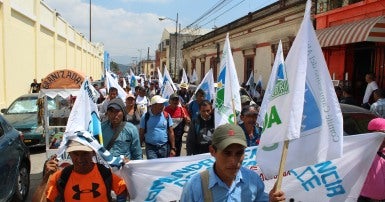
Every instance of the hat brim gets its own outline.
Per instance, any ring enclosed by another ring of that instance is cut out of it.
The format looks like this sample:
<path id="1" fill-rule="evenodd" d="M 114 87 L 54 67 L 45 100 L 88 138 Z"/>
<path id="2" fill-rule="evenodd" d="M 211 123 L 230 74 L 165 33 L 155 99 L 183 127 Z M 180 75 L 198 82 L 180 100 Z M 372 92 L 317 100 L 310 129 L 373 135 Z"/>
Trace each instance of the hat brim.
<path id="1" fill-rule="evenodd" d="M 82 145 L 77 145 L 75 146 L 71 146 L 66 149 L 66 152 L 69 153 L 75 151 L 82 151 L 91 152 L 93 151 L 90 147 Z"/>
<path id="2" fill-rule="evenodd" d="M 117 104 L 113 103 L 113 104 L 108 105 L 107 110 L 111 108 L 113 108 L 117 110 L 122 110 L 120 106 Z"/>
<path id="3" fill-rule="evenodd" d="M 156 104 L 162 104 L 166 102 L 168 102 L 168 100 L 164 98 L 158 98 L 160 99 L 155 100 L 157 101 L 151 102 L 151 105 Z"/>
<path id="4" fill-rule="evenodd" d="M 218 148 L 216 149 L 223 150 L 225 149 L 232 144 L 237 144 L 241 145 L 245 147 L 247 147 L 247 145 L 246 141 L 243 140 L 238 138 L 228 138 L 221 141 L 221 142 L 215 145 Z"/>

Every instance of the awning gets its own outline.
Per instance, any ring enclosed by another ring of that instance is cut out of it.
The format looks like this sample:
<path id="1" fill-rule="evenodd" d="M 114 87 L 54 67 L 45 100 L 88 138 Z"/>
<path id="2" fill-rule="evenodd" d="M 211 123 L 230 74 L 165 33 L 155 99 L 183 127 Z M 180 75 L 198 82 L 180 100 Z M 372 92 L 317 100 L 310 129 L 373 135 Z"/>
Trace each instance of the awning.
<path id="1" fill-rule="evenodd" d="M 357 21 L 352 22 L 344 24 L 323 29 L 315 30 L 320 43 L 321 47 L 337 46 L 338 45 L 354 43 L 366 41 L 379 42 L 385 42 L 385 16 L 381 16 L 377 17 L 369 18 L 363 20 Z"/>

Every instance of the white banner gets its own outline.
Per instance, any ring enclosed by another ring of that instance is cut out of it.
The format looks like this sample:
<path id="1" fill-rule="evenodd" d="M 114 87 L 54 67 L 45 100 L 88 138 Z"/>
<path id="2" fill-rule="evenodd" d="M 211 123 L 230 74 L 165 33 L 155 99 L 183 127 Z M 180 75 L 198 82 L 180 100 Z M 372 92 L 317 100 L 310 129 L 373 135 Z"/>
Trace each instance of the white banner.
<path id="1" fill-rule="evenodd" d="M 287 200 L 292 198 L 296 201 L 310 201 L 314 202 L 339 201 L 356 201 L 361 189 L 367 173 L 378 148 L 385 136 L 383 133 L 372 133 L 345 137 L 344 144 L 344 155 L 340 158 L 310 166 L 306 166 L 285 172 L 285 177 L 283 178 L 282 189 L 285 192 Z M 118 175 L 123 176 L 127 184 L 132 201 L 178 201 L 185 183 L 191 176 L 212 166 L 215 160 L 207 153 L 199 155 L 160 159 L 131 161 L 122 169 L 116 172 Z M 266 186 L 265 192 L 269 192 L 275 183 L 275 179 L 267 180 L 260 170 L 256 163 L 256 159 L 257 147 L 247 148 L 243 166 L 249 167 L 259 173 Z"/>

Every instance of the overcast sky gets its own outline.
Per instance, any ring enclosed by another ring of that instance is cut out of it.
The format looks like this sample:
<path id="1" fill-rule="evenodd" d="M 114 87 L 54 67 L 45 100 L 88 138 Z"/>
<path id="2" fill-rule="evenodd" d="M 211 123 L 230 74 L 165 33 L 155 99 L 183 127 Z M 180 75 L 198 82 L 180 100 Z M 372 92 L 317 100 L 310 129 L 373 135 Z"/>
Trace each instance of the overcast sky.
<path id="1" fill-rule="evenodd" d="M 278 0 L 91 0 L 92 28 L 91 32 L 92 42 L 99 42 L 104 44 L 104 49 L 109 52 L 113 61 L 123 64 L 128 64 L 147 57 L 147 48 L 150 47 L 150 56 L 153 59 L 162 35 L 164 28 L 173 28 L 175 31 L 175 21 L 169 20 L 158 21 L 158 17 L 167 17 L 175 20 L 178 12 L 178 21 L 183 28 L 191 24 L 216 5 L 218 5 L 218 9 L 210 15 L 205 15 L 205 18 L 199 21 L 198 25 L 205 29 L 210 29 L 215 26 L 220 27 L 233 21 L 254 11 L 276 2 Z M 63 18 L 79 32 L 84 34 L 87 39 L 89 39 L 89 14 L 90 0 L 43 0 L 49 7 L 58 11 Z M 219 5 L 220 1 L 224 3 Z"/>

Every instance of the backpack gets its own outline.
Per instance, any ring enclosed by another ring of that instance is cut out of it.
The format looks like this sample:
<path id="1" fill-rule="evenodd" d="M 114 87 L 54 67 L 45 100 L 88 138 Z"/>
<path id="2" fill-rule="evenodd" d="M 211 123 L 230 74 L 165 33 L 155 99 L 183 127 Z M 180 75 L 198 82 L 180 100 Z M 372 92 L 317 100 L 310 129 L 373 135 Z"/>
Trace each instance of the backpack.
<path id="1" fill-rule="evenodd" d="M 147 123 L 150 117 L 150 116 L 149 112 L 146 112 L 145 115 L 145 120 L 144 118 L 145 123 L 143 124 L 145 124 L 144 128 L 145 132 L 144 133 L 148 132 L 147 131 Z M 163 111 L 163 114 L 167 121 L 167 132 L 169 128 L 170 127 L 169 120 L 169 113 L 168 113 L 165 111 Z"/>
<path id="2" fill-rule="evenodd" d="M 97 164 L 97 167 L 99 172 L 103 179 L 106 189 L 106 190 L 108 201 L 111 201 L 112 199 L 111 195 L 112 181 L 112 175 L 111 170 L 107 168 L 103 165 L 101 164 Z M 68 166 L 63 169 L 61 174 L 57 183 L 57 188 L 59 192 L 60 196 L 59 197 L 63 202 L 64 200 L 64 191 L 69 178 L 73 170 L 73 165 L 69 165 L 71 166 Z"/>

